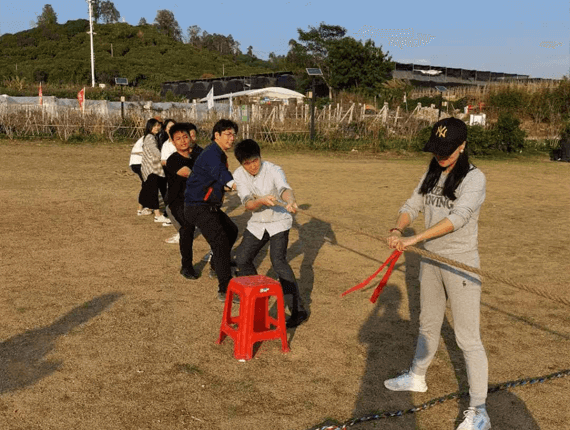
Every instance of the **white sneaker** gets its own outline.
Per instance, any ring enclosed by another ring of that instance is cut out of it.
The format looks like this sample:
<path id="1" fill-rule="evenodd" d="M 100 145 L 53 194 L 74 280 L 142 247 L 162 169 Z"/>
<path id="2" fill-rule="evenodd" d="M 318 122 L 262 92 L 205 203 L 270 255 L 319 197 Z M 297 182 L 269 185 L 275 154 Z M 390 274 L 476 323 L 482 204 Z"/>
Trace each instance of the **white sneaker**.
<path id="1" fill-rule="evenodd" d="M 159 215 L 161 216 L 155 216 L 154 218 L 154 222 L 160 223 L 164 223 L 168 221 L 169 221 L 169 219 L 163 215 Z"/>
<path id="2" fill-rule="evenodd" d="M 457 430 L 487 430 L 491 428 L 490 419 L 485 409 L 472 407 L 470 407 L 464 411 L 464 420 L 457 428 Z"/>
<path id="3" fill-rule="evenodd" d="M 180 239 L 180 235 L 181 234 L 177 233 L 176 234 L 169 238 L 165 240 L 166 243 L 173 244 L 178 244 Z"/>
<path id="4" fill-rule="evenodd" d="M 423 392 L 427 392 L 427 386 L 425 380 L 425 376 L 415 375 L 410 369 L 399 376 L 395 378 L 389 379 L 384 381 L 384 384 L 387 389 L 394 391 L 404 391 Z"/>
<path id="5" fill-rule="evenodd" d="M 171 221 L 172 220 L 168 220 L 168 222 L 165 222 L 161 225 L 164 227 L 168 227 L 173 225 Z"/>
<path id="6" fill-rule="evenodd" d="M 137 215 L 140 216 L 144 216 L 152 214 L 152 210 L 148 208 L 144 208 L 141 210 L 137 210 Z"/>

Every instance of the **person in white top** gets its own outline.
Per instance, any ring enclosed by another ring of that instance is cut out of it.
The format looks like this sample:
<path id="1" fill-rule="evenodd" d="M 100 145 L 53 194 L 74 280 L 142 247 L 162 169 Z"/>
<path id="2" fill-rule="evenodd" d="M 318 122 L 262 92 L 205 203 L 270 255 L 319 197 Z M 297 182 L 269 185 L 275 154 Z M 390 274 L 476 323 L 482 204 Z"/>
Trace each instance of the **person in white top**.
<path id="1" fill-rule="evenodd" d="M 143 154 L 142 147 L 144 139 L 144 136 L 141 136 L 132 147 L 131 153 L 129 161 L 129 166 L 132 171 L 140 178 L 142 183 L 143 180 L 141 172 L 142 154 Z"/>
<path id="2" fill-rule="evenodd" d="M 172 137 L 170 134 L 170 128 L 177 123 L 172 119 L 167 119 L 164 123 L 164 130 L 169 138 L 162 143 L 161 152 L 161 163 L 164 168 L 168 159 L 173 153 L 178 152 L 172 141 Z"/>
<path id="3" fill-rule="evenodd" d="M 286 179 L 284 172 L 279 166 L 261 159 L 260 147 L 253 139 L 247 139 L 237 144 L 234 151 L 235 155 L 241 166 L 235 170 L 233 175 L 237 188 L 238 195 L 247 210 L 253 212 L 252 216 L 249 221 L 241 243 L 237 250 L 236 260 L 239 276 L 249 276 L 258 274 L 253 262 L 256 256 L 266 243 L 270 242 L 270 257 L 273 268 L 277 274 L 283 290 L 284 295 L 292 295 L 291 315 L 285 324 L 289 328 L 296 327 L 308 319 L 308 314 L 303 306 L 295 276 L 287 260 L 287 251 L 289 234 L 293 221 L 292 213 L 296 212 L 297 206 L 293 192 Z M 280 201 L 284 202 L 279 206 Z"/>
<path id="4" fill-rule="evenodd" d="M 141 167 L 143 150 L 142 147 L 144 139 L 144 136 L 141 136 L 132 147 L 129 163 L 129 168 L 140 178 L 141 182 L 141 187 L 144 180 L 141 171 Z M 148 215 L 152 214 L 152 210 L 143 207 L 143 205 L 139 203 L 138 206 L 137 215 Z"/>

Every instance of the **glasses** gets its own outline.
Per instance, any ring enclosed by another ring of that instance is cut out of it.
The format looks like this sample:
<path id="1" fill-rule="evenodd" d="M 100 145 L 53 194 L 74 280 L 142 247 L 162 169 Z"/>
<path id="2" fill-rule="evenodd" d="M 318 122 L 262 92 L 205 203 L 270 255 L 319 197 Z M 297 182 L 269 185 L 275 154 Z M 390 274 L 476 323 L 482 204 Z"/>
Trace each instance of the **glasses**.
<path id="1" fill-rule="evenodd" d="M 230 138 L 236 138 L 236 133 L 232 132 L 223 132 L 222 135 L 227 137 Z"/>

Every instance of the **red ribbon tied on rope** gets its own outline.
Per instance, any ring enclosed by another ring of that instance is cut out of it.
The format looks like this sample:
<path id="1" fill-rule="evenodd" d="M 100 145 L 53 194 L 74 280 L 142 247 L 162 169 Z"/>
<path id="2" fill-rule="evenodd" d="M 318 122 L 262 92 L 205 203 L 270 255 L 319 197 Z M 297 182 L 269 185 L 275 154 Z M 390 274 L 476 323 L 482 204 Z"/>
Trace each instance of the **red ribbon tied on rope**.
<path id="1" fill-rule="evenodd" d="M 378 297 L 387 283 L 397 261 L 401 255 L 402 251 L 395 250 L 388 258 L 380 267 L 377 271 L 368 278 L 359 284 L 342 293 L 341 298 L 348 294 L 364 287 L 374 279 L 383 269 L 387 265 L 389 265 L 387 271 L 378 285 L 370 299 L 372 303 L 376 302 Z"/>

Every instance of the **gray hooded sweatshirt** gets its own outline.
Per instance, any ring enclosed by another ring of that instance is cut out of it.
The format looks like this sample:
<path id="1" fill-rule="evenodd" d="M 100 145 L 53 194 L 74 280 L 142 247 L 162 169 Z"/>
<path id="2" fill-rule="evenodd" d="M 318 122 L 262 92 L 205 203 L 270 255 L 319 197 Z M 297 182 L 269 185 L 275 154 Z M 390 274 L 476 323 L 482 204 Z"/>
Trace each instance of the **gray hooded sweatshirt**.
<path id="1" fill-rule="evenodd" d="M 419 192 L 422 183 L 427 173 L 423 175 L 412 195 L 405 203 L 399 212 L 408 214 L 413 222 L 420 212 L 424 212 L 425 222 L 425 229 L 429 228 L 447 217 L 453 225 L 454 230 L 446 235 L 428 240 L 424 242 L 424 247 L 427 251 L 449 257 L 455 255 L 473 252 L 477 255 L 478 243 L 478 221 L 481 205 L 485 199 L 486 191 L 486 182 L 485 175 L 477 168 L 471 165 L 471 169 L 457 188 L 455 192 L 456 200 L 451 200 L 442 195 L 443 186 L 448 174 L 442 173 L 438 182 L 431 192 L 423 196 Z M 478 268 L 478 255 L 474 256 L 477 261 L 473 261 Z"/>

